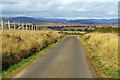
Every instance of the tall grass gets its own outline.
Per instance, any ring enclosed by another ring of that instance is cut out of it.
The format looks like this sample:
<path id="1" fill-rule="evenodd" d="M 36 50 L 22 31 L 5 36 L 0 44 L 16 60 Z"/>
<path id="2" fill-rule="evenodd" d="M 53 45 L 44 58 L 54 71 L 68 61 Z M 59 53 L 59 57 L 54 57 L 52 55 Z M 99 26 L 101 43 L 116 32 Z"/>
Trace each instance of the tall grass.
<path id="1" fill-rule="evenodd" d="M 60 34 L 54 31 L 33 31 L 17 30 L 3 30 L 2 35 L 2 69 L 4 70 L 8 68 L 8 67 L 21 61 L 22 59 L 26 58 L 34 53 L 39 51 L 44 48 L 50 44 L 54 43 L 55 42 L 61 37 L 62 37 L 62 34 Z"/>
<path id="2" fill-rule="evenodd" d="M 96 67 L 97 65 L 98 70 L 101 71 L 101 75 L 104 77 L 118 77 L 118 34 L 116 33 L 103 33 L 95 32 L 97 33 L 93 32 L 95 33 L 89 33 L 84 35 L 83 37 L 91 47 L 93 49 L 94 49 L 90 54 L 89 52 L 90 57 L 95 65 Z"/>

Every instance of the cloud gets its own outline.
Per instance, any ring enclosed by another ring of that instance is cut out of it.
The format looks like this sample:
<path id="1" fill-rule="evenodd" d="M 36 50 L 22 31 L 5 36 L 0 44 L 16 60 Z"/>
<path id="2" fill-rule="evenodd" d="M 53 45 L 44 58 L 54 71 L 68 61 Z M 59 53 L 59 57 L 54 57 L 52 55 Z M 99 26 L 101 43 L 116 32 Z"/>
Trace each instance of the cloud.
<path id="1" fill-rule="evenodd" d="M 67 3 L 72 2 L 119 2 L 119 0 L 2 0 L 2 2 L 24 2 L 28 1 L 33 2 L 61 2 L 66 3 L 69 2 Z"/>
<path id="2" fill-rule="evenodd" d="M 118 11 L 117 12 L 118 5 L 117 7 L 118 2 L 117 1 L 119 0 L 109 0 L 109 3 L 108 0 L 99 0 L 101 1 L 95 0 L 86 0 L 86 3 L 85 0 L 48 0 L 50 1 L 46 0 L 24 0 L 26 1 L 22 0 L 21 1 L 15 0 L 5 0 L 3 1 L 2 2 L 2 7 L 0 7 L 1 10 L 2 8 L 2 15 L 5 17 L 23 16 L 41 17 L 51 17 L 68 18 L 78 18 L 82 17 L 87 18 L 93 18 L 91 17 L 97 18 L 101 18 L 105 17 L 106 18 L 110 18 L 117 17 Z"/>
<path id="3" fill-rule="evenodd" d="M 2 0 L 2 2 L 24 2 L 28 1 L 37 2 L 64 2 L 62 3 L 66 2 L 64 3 L 69 2 L 118 2 L 120 0 Z"/>

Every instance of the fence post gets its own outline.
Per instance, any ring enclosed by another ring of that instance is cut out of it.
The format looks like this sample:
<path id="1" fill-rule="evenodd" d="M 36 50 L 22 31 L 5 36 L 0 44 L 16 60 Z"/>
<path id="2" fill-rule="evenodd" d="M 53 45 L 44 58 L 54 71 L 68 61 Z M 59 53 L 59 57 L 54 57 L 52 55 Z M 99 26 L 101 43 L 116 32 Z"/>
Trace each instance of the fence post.
<path id="1" fill-rule="evenodd" d="M 28 30 L 30 30 L 30 23 L 28 23 Z"/>
<path id="2" fill-rule="evenodd" d="M 17 26 L 18 24 L 18 29 L 20 29 L 20 23 L 18 21 Z"/>
<path id="3" fill-rule="evenodd" d="M 31 30 L 33 30 L 33 24 L 32 23 L 31 27 L 32 25 Z"/>
<path id="4" fill-rule="evenodd" d="M 38 30 L 38 26 L 36 24 L 36 30 Z"/>
<path id="5" fill-rule="evenodd" d="M 22 23 L 22 30 L 24 30 L 24 23 Z"/>
<path id="6" fill-rule="evenodd" d="M 34 24 L 34 30 L 36 30 L 36 26 Z"/>
<path id="7" fill-rule="evenodd" d="M 33 23 L 32 28 L 34 31 L 34 25 Z"/>
<path id="8" fill-rule="evenodd" d="M 16 23 L 14 21 L 14 29 L 16 29 Z"/>
<path id="9" fill-rule="evenodd" d="M 9 20 L 8 23 L 8 29 L 11 29 L 10 22 Z"/>
<path id="10" fill-rule="evenodd" d="M 4 22 L 5 21 L 1 20 L 1 25 L 2 31 L 4 28 Z"/>

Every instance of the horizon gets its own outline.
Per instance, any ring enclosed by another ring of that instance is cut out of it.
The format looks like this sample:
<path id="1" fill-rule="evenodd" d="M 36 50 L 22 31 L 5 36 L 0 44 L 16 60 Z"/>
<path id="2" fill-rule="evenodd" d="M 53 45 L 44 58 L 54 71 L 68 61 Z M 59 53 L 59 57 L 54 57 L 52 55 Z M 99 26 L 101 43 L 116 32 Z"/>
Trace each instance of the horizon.
<path id="1" fill-rule="evenodd" d="M 38 19 L 42 18 L 47 19 L 60 19 L 71 20 L 75 20 L 88 19 L 95 19 L 99 20 L 103 19 L 107 20 L 114 19 L 118 19 L 118 17 L 108 18 L 82 18 L 84 17 L 78 18 L 68 18 L 70 19 L 66 18 L 56 17 L 38 17 L 26 16 L 16 16 L 12 17 L 0 17 L 0 19 L 3 18 L 23 18 L 21 17 L 29 18 L 33 18 Z"/>

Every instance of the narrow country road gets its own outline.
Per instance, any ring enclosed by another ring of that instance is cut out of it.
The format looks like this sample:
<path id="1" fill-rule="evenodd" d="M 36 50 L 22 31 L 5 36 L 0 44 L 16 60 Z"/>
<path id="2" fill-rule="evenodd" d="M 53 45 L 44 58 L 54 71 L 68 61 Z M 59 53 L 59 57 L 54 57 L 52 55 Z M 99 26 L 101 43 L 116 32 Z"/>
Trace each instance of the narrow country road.
<path id="1" fill-rule="evenodd" d="M 75 36 L 70 36 L 66 38 L 66 39 L 59 43 L 45 54 L 45 55 L 38 59 L 33 63 L 27 67 L 27 68 L 22 71 L 17 75 L 16 74 L 16 79 L 17 77 L 22 78 L 93 78 L 92 71 L 91 73 L 90 67 L 87 62 L 84 51 L 83 50 L 77 37 Z"/>

